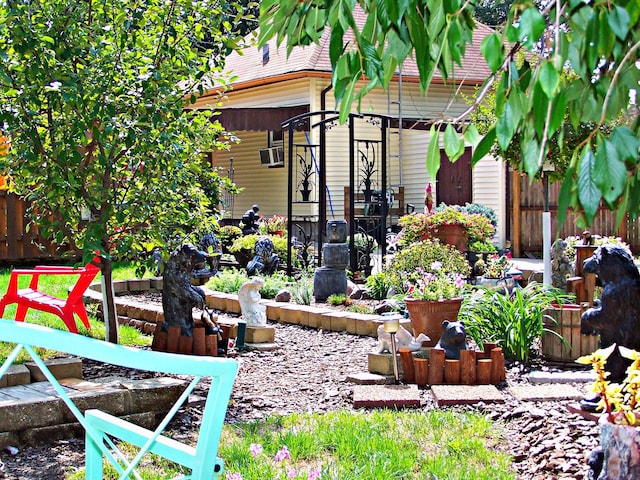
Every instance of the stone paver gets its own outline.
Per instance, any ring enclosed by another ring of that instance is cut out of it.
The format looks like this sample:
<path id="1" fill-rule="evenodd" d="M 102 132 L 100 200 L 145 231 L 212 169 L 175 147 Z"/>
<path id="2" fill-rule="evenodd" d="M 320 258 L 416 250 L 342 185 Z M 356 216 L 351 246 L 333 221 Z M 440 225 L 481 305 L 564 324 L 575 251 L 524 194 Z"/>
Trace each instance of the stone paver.
<path id="1" fill-rule="evenodd" d="M 489 403 L 504 403 L 505 399 L 499 390 L 494 385 L 432 385 L 431 391 L 435 401 L 438 406 L 470 404 L 475 404 L 480 402 Z"/>
<path id="2" fill-rule="evenodd" d="M 353 374 L 347 376 L 345 380 L 352 383 L 360 385 L 377 385 L 392 384 L 394 380 L 392 376 L 379 375 L 377 374 L 366 372 L 361 373 Z"/>
<path id="3" fill-rule="evenodd" d="M 585 393 L 570 385 L 558 384 L 539 384 L 537 385 L 521 385 L 508 387 L 509 392 L 520 401 L 550 401 L 555 400 L 582 399 Z"/>
<path id="4" fill-rule="evenodd" d="M 556 384 L 580 382 L 591 382 L 595 381 L 596 377 L 595 373 L 590 371 L 569 371 L 557 372 L 535 371 L 528 375 L 528 381 L 533 384 L 542 384 L 549 383 Z"/>
<path id="5" fill-rule="evenodd" d="M 420 406 L 420 394 L 417 385 L 358 385 L 354 387 L 353 398 L 353 404 L 355 408 L 393 408 L 397 409 Z"/>

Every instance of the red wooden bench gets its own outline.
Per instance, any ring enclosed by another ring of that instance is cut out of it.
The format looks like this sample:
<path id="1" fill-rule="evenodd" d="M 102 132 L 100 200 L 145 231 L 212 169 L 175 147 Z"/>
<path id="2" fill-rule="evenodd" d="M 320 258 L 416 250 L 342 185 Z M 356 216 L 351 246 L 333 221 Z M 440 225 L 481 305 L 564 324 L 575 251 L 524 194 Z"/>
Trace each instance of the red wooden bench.
<path id="1" fill-rule="evenodd" d="M 18 304 L 14 320 L 21 322 L 25 320 L 27 310 L 31 308 L 56 315 L 60 317 L 70 332 L 78 333 L 74 313 L 78 316 L 86 328 L 90 328 L 86 310 L 83 301 L 83 294 L 100 270 L 98 257 L 84 267 L 79 268 L 59 266 L 37 266 L 34 270 L 14 269 L 11 273 L 7 292 L 0 301 L 0 318 L 4 313 L 5 307 L 14 303 Z M 75 284 L 70 291 L 66 299 L 55 297 L 38 290 L 38 283 L 40 276 L 49 275 L 79 276 Z M 30 276 L 31 280 L 28 288 L 19 289 L 18 284 L 20 276 Z"/>

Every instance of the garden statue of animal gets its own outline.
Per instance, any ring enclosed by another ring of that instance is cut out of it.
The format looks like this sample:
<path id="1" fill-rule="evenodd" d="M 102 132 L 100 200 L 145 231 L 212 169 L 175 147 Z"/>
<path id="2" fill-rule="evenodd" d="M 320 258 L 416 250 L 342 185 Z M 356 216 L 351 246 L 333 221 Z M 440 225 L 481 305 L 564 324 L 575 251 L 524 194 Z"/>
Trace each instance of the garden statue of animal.
<path id="1" fill-rule="evenodd" d="M 169 258 L 164 264 L 162 302 L 164 314 L 163 331 L 170 326 L 179 326 L 181 330 L 181 335 L 192 336 L 193 326 L 193 307 L 203 309 L 205 302 L 205 295 L 202 289 L 191 284 L 192 272 L 203 268 L 206 260 L 206 254 L 198 249 L 194 245 L 186 243 L 172 252 Z"/>
<path id="2" fill-rule="evenodd" d="M 631 349 L 640 350 L 640 274 L 632 256 L 626 248 L 617 245 L 609 244 L 598 247 L 592 256 L 583 262 L 583 271 L 587 273 L 595 273 L 602 286 L 602 291 L 599 302 L 584 312 L 581 317 L 581 334 L 600 334 L 600 347 L 605 348 L 613 344 L 621 345 Z M 624 378 L 629 363 L 616 348 L 607 361 L 605 368 L 610 374 L 608 380 L 612 382 L 621 382 Z"/>
<path id="3" fill-rule="evenodd" d="M 558 238 L 553 244 L 551 250 L 551 259 L 552 285 L 555 287 L 566 291 L 566 283 L 568 277 L 572 277 L 574 273 L 574 269 L 571 261 L 565 253 L 568 245 L 565 240 Z"/>
<path id="4" fill-rule="evenodd" d="M 414 338 L 409 331 L 402 327 L 399 330 L 396 334 L 396 349 L 405 348 L 415 352 L 422 347 L 423 342 L 429 341 L 430 339 L 426 334 L 421 333 L 416 337 Z M 384 331 L 384 325 L 379 325 L 377 330 L 378 340 L 376 351 L 375 353 L 392 352 L 391 341 L 391 334 Z"/>
<path id="5" fill-rule="evenodd" d="M 280 260 L 279 256 L 274 251 L 274 245 L 272 240 L 267 236 L 260 236 L 255 245 L 255 254 L 253 259 L 248 264 L 246 268 L 247 274 L 251 276 L 258 274 L 269 275 L 273 274 L 278 268 Z"/>
<path id="6" fill-rule="evenodd" d="M 267 325 L 266 310 L 266 306 L 260 304 L 261 298 L 259 291 L 265 285 L 265 281 L 259 277 L 254 277 L 249 281 L 244 283 L 240 288 L 238 292 L 238 299 L 240 304 L 242 315 L 247 320 L 247 326 L 254 327 L 263 327 Z"/>
<path id="7" fill-rule="evenodd" d="M 443 349 L 445 352 L 445 358 L 459 360 L 461 350 L 467 350 L 467 334 L 463 321 L 453 321 L 445 320 L 442 322 L 443 332 L 441 337 L 435 346 L 435 348 Z"/>
<path id="8" fill-rule="evenodd" d="M 215 274 L 218 270 L 221 254 L 222 256 L 222 247 L 220 242 L 216 236 L 212 233 L 206 233 L 200 240 L 198 245 L 201 251 L 205 252 L 207 254 L 206 263 L 208 264 L 210 273 Z"/>

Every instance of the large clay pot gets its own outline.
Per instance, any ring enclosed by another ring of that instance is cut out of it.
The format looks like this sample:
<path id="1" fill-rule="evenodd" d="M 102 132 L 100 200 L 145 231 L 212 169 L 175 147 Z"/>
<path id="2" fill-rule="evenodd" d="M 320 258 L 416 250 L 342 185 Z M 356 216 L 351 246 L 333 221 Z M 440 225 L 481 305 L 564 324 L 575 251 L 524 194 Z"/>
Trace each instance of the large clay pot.
<path id="1" fill-rule="evenodd" d="M 604 454 L 603 469 L 597 480 L 611 480 L 636 479 L 640 478 L 640 427 L 613 424 L 609 422 L 606 415 L 603 415 L 599 421 L 601 446 Z"/>
<path id="2" fill-rule="evenodd" d="M 463 252 L 467 251 L 468 237 L 466 230 L 461 224 L 450 224 L 446 225 L 442 225 L 438 227 L 433 234 L 434 237 L 439 239 L 443 243 L 455 246 L 459 250 Z"/>
<path id="3" fill-rule="evenodd" d="M 430 338 L 429 341 L 423 342 L 423 346 L 432 347 L 437 343 L 441 336 L 443 331 L 442 324 L 443 320 L 456 321 L 461 305 L 463 299 L 461 297 L 452 299 L 437 301 L 433 301 L 419 300 L 411 298 L 405 298 L 405 303 L 409 313 L 409 317 L 415 338 L 422 332 Z"/>

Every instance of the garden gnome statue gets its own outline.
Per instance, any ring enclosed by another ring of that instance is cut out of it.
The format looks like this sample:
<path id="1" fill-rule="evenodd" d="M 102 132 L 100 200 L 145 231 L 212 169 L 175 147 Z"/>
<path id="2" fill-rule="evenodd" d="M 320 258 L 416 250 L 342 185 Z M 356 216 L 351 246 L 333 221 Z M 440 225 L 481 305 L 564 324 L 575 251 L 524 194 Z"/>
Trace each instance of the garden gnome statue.
<path id="1" fill-rule="evenodd" d="M 258 229 L 257 225 L 259 206 L 255 204 L 244 213 L 241 220 L 242 224 L 242 234 L 247 235 L 258 233 Z"/>
<path id="2" fill-rule="evenodd" d="M 242 315 L 246 319 L 248 327 L 263 327 L 267 325 L 266 310 L 266 306 L 260 304 L 261 298 L 259 291 L 264 286 L 265 282 L 261 277 L 254 277 L 249 281 L 244 283 L 240 288 L 238 292 L 238 299 L 240 304 Z"/>
<path id="3" fill-rule="evenodd" d="M 568 245 L 565 240 L 559 238 L 552 244 L 551 252 L 552 285 L 556 288 L 566 291 L 567 278 L 573 276 L 574 270 L 572 263 L 565 252 Z"/>
<path id="4" fill-rule="evenodd" d="M 432 187 L 430 182 L 426 187 L 425 192 L 425 198 L 424 202 L 425 204 L 425 208 L 424 213 L 426 214 L 430 214 L 432 210 L 433 206 L 433 202 Z"/>

